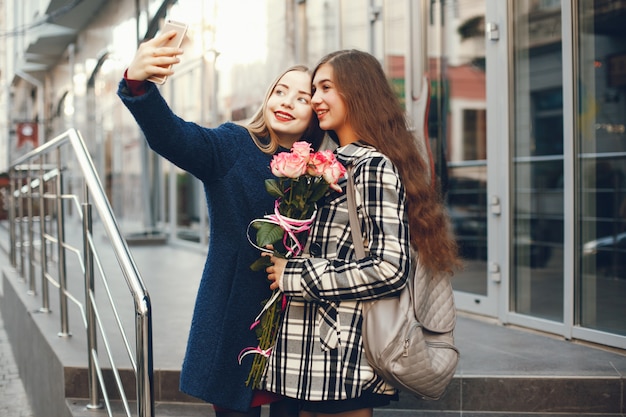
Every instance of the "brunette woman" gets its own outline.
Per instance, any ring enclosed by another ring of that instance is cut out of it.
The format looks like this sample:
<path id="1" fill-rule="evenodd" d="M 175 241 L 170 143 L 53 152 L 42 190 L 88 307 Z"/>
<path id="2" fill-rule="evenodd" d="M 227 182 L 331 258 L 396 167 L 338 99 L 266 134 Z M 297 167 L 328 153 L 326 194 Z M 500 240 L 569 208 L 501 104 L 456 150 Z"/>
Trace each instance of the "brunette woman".
<path id="1" fill-rule="evenodd" d="M 322 128 L 338 139 L 337 159 L 347 166 L 351 165 L 357 205 L 367 256 L 357 260 L 351 234 L 345 193 L 334 193 L 320 206 L 308 241 L 310 252 L 307 257 L 286 260 L 271 256 L 274 265 L 266 269 L 272 288 L 281 288 L 288 297 L 282 327 L 267 368 L 266 385 L 268 390 L 299 400 L 302 417 L 340 416 L 345 417 L 372 417 L 373 408 L 387 405 L 398 393 L 371 369 L 364 354 L 361 333 L 363 305 L 369 300 L 397 295 L 404 286 L 410 273 L 411 251 L 418 251 L 426 266 L 435 271 L 453 272 L 460 264 L 445 209 L 437 189 L 431 185 L 427 167 L 419 153 L 400 104 L 393 92 L 377 59 L 368 53 L 355 50 L 345 50 L 330 54 L 322 59 L 314 71 L 312 104 Z M 345 180 L 338 185 L 345 189 Z"/>

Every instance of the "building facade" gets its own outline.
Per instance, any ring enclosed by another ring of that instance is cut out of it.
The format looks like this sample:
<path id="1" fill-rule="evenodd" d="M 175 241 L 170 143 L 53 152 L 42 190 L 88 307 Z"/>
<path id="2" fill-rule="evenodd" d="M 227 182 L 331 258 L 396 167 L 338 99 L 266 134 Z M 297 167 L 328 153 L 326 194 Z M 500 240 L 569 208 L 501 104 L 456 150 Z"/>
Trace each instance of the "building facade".
<path id="1" fill-rule="evenodd" d="M 312 66 L 327 52 L 348 47 L 369 51 L 380 59 L 417 132 L 427 131 L 453 224 L 465 259 L 465 269 L 454 280 L 457 305 L 460 310 L 573 339 L 626 349 L 626 189 L 626 25 L 626 0 L 140 0 L 132 3 L 119 0 L 2 0 L 0 50 L 6 58 L 1 72 L 0 171 L 7 169 L 9 161 L 71 127 L 78 127 L 86 141 L 121 224 L 135 224 L 141 230 L 166 232 L 171 242 L 206 249 L 208 228 L 201 184 L 146 149 L 141 133 L 115 95 L 117 85 L 139 42 L 154 35 L 166 18 L 190 23 L 182 62 L 161 91 L 179 116 L 210 127 L 227 120 L 244 121 L 260 106 L 267 85 L 283 68 L 299 62 Z M 419 115 L 425 99 L 431 102 L 426 126 Z"/>

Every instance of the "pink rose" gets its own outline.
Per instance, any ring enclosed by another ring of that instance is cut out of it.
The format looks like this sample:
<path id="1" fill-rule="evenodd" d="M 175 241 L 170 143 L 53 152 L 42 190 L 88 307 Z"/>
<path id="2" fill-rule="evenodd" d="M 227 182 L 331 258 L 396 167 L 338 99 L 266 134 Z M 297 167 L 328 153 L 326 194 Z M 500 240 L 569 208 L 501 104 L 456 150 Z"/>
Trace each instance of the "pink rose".
<path id="1" fill-rule="evenodd" d="M 299 155 L 304 158 L 308 160 L 309 156 L 312 151 L 311 144 L 305 141 L 299 141 L 297 142 L 296 142 L 292 145 L 291 152 Z"/>
<path id="2" fill-rule="evenodd" d="M 270 165 L 272 173 L 278 177 L 298 178 L 306 173 L 308 156 L 308 154 L 306 159 L 297 153 L 291 153 L 284 152 L 274 155 Z"/>
<path id="3" fill-rule="evenodd" d="M 310 158 L 307 170 L 307 174 L 316 177 L 322 176 L 324 172 L 333 162 L 335 160 L 333 152 L 328 150 L 313 153 Z"/>
<path id="4" fill-rule="evenodd" d="M 330 187 L 334 190 L 338 192 L 342 192 L 342 189 L 337 184 L 340 178 L 341 178 L 345 175 L 346 171 L 345 167 L 342 164 L 335 160 L 332 164 L 325 169 L 322 175 L 325 181 L 329 183 Z"/>

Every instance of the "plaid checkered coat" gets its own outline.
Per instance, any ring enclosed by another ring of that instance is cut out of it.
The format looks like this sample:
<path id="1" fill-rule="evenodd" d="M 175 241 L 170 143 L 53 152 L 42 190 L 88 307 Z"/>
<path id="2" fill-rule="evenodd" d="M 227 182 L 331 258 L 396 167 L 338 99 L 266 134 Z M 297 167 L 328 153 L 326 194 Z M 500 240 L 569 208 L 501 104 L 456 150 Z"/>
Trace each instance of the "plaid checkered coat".
<path id="1" fill-rule="evenodd" d="M 381 380 L 373 371 L 365 357 L 361 338 L 362 306 L 365 301 L 398 293 L 405 285 L 410 269 L 410 245 L 405 192 L 395 167 L 388 158 L 373 148 L 357 142 L 337 149 L 337 159 L 346 166 L 354 164 L 353 173 L 358 214 L 369 254 L 365 259 L 356 259 L 349 223 L 348 208 L 345 193 L 332 192 L 321 202 L 308 240 L 309 252 L 308 256 L 288 261 L 282 283 L 284 292 L 289 296 L 284 318 L 277 343 L 268 362 L 265 382 L 267 389 L 289 397 L 312 401 L 323 400 L 339 400 L 359 397 L 363 391 L 394 395 L 395 389 Z M 346 178 L 338 184 L 345 190 Z"/>

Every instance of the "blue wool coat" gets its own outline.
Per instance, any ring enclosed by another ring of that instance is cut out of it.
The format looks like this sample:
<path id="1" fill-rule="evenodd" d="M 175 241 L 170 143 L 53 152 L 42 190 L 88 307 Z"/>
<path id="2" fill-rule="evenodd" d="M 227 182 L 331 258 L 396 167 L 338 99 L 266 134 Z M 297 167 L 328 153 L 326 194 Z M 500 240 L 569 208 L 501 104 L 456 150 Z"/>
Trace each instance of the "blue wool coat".
<path id="1" fill-rule="evenodd" d="M 209 215 L 210 232 L 208 253 L 197 295 L 180 382 L 181 391 L 221 407 L 245 412 L 249 407 L 253 392 L 245 385 L 252 361 L 252 355 L 247 356 L 240 366 L 237 359 L 240 350 L 250 346 L 257 346 L 256 334 L 249 328 L 270 294 L 269 285 L 264 272 L 253 272 L 248 268 L 259 256 L 259 251 L 248 242 L 246 232 L 249 222 L 272 211 L 274 199 L 265 190 L 264 179 L 273 178 L 269 166 L 271 156 L 259 150 L 244 127 L 231 123 L 226 123 L 214 129 L 209 129 L 181 119 L 172 112 L 154 85 L 149 82 L 145 94 L 136 97 L 130 96 L 125 81 L 121 80 L 118 95 L 134 117 L 144 133 L 150 147 L 159 154 L 196 177 L 203 183 Z"/>

